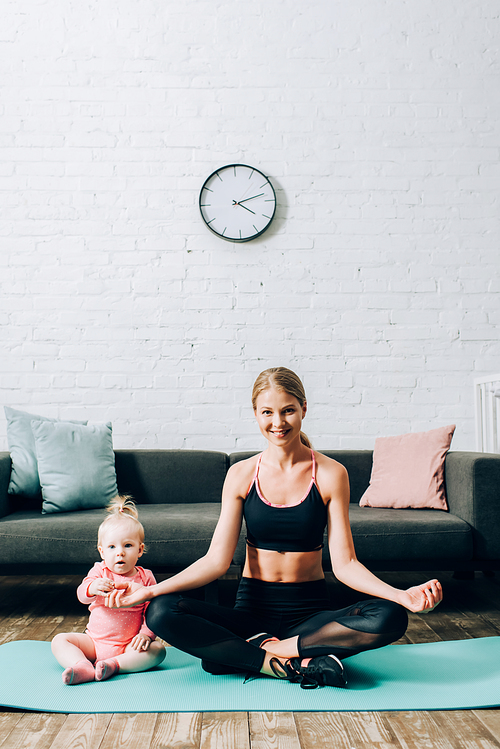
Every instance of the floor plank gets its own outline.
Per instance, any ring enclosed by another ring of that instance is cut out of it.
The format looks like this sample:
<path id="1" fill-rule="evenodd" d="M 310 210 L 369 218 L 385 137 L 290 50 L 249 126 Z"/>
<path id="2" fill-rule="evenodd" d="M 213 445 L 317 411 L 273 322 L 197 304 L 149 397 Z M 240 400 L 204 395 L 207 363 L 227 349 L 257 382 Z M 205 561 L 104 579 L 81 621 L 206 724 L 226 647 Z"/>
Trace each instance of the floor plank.
<path id="1" fill-rule="evenodd" d="M 474 710 L 473 712 L 476 718 L 481 721 L 481 722 L 495 738 L 496 740 L 500 742 L 500 709 L 486 709 L 482 710 Z"/>
<path id="2" fill-rule="evenodd" d="M 100 749 L 136 749 L 149 747 L 154 733 L 156 721 L 156 714 L 150 713 L 126 714 L 122 713 L 120 714 L 114 714 L 108 725 L 102 741 L 99 745 Z"/>
<path id="3" fill-rule="evenodd" d="M 82 632 L 85 630 L 88 620 L 88 615 L 74 614 L 68 614 L 62 618 L 59 624 L 51 631 L 50 636 L 46 639 L 52 639 L 55 635 L 59 633 Z"/>
<path id="4" fill-rule="evenodd" d="M 389 725 L 398 739 L 403 749 L 456 749 L 455 745 L 443 732 L 433 717 L 432 713 L 421 711 L 417 712 L 411 711 L 406 712 L 400 712 L 386 713 L 386 719 Z"/>
<path id="5" fill-rule="evenodd" d="M 480 584 L 476 585 L 478 579 L 471 581 L 467 581 L 466 586 L 467 588 L 477 590 L 477 594 L 482 596 L 485 595 L 490 603 L 498 609 L 500 609 L 500 573 L 497 572 L 495 577 L 491 578 L 479 577 Z"/>
<path id="6" fill-rule="evenodd" d="M 301 749 L 301 747 L 294 718 L 293 713 L 271 712 L 257 712 L 249 714 L 250 742 L 252 749 Z"/>
<path id="7" fill-rule="evenodd" d="M 55 738 L 61 729 L 67 718 L 65 714 L 26 713 L 21 719 L 7 737 L 2 745 L 2 749 L 49 749 L 52 745 Z"/>
<path id="8" fill-rule="evenodd" d="M 150 747 L 150 749 L 196 749 L 200 746 L 202 715 L 201 713 L 162 713 L 157 716 L 155 728 Z"/>
<path id="9" fill-rule="evenodd" d="M 395 734 L 392 730 L 384 715 L 381 713 L 360 712 L 352 713 L 345 713 L 341 714 L 341 719 L 344 725 L 353 747 L 373 747 L 373 749 L 387 749 L 401 746 Z"/>
<path id="10" fill-rule="evenodd" d="M 478 597 L 473 595 L 469 588 L 464 589 L 464 586 L 457 586 L 449 597 L 440 607 L 443 613 L 456 625 L 469 636 L 473 638 L 495 636 L 497 632 L 500 613 L 494 609 L 489 616 L 488 611 L 491 607 Z"/>
<path id="11" fill-rule="evenodd" d="M 230 713 L 226 712 L 212 712 L 210 713 L 203 713 L 201 733 L 200 749 L 250 749 L 249 733 L 248 714 L 243 712 Z"/>
<path id="12" fill-rule="evenodd" d="M 470 639 L 471 637 L 466 628 L 463 627 L 461 621 L 455 621 L 443 610 L 437 615 L 433 612 L 427 613 L 429 627 L 436 633 L 436 640 L 451 641 Z"/>
<path id="13" fill-rule="evenodd" d="M 328 713 L 322 712 L 309 713 L 305 712 L 295 713 L 295 718 L 301 749 L 353 749 L 353 745 L 349 738 L 342 720 L 342 714 L 338 712 L 332 712 Z M 356 747 L 356 749 L 362 749 L 362 747 Z"/>
<path id="14" fill-rule="evenodd" d="M 51 749 L 96 749 L 100 745 L 113 716 L 110 714 L 69 714 L 51 746 Z"/>
<path id="15" fill-rule="evenodd" d="M 409 613 L 409 620 L 406 635 L 411 643 L 421 643 L 434 642 L 441 639 L 429 623 L 431 620 L 426 620 L 425 616 L 413 613 Z"/>
<path id="16" fill-rule="evenodd" d="M 4 745 L 7 738 L 15 728 L 24 715 L 21 713 L 0 713 L 0 748 Z"/>
<path id="17" fill-rule="evenodd" d="M 434 713 L 433 716 L 445 735 L 453 735 L 453 745 L 459 749 L 499 749 L 500 743 L 489 730 L 482 721 L 477 718 L 473 711 L 444 711 Z"/>
<path id="18" fill-rule="evenodd" d="M 26 578 L 26 582 L 19 590 L 13 606 L 2 597 L 0 604 L 0 617 L 3 625 L 0 635 L 0 644 L 8 641 L 26 639 L 37 639 L 46 640 L 63 617 L 63 610 L 69 598 L 68 593 L 75 584 L 75 591 L 78 578 L 67 576 L 63 576 L 54 580 L 54 576 L 34 576 Z M 3 582 L 7 578 L 1 578 Z"/>

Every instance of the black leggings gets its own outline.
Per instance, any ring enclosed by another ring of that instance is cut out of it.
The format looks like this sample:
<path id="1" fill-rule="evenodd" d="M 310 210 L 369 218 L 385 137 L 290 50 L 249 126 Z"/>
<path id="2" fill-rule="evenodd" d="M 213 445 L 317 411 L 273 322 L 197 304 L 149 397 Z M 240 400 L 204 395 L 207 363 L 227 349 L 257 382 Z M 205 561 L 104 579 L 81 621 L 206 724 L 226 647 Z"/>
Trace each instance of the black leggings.
<path id="1" fill-rule="evenodd" d="M 165 595 L 151 600 L 147 610 L 147 626 L 170 644 L 207 662 L 243 671 L 261 672 L 266 652 L 245 640 L 264 631 L 281 639 L 298 636 L 298 652 L 301 657 L 312 657 L 325 654 L 333 654 L 340 658 L 346 658 L 359 652 L 384 646 L 400 638 L 406 630 L 408 622 L 407 611 L 399 605 L 383 599 L 369 599 L 339 610 L 333 610 L 328 595 L 325 579 L 303 583 L 271 583 L 249 578 L 241 578 L 234 609 L 182 597 L 178 594 Z"/>

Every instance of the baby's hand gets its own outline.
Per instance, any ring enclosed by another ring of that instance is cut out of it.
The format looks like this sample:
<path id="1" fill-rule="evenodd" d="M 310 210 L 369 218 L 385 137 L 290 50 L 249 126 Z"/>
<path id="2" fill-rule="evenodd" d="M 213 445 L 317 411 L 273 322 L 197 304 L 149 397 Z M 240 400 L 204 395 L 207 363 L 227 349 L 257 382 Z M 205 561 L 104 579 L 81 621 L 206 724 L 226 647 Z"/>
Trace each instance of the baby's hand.
<path id="1" fill-rule="evenodd" d="M 151 595 L 151 588 L 146 587 L 139 583 L 137 583 L 122 581 L 124 582 L 117 582 L 114 586 L 114 590 L 110 592 L 105 601 L 105 605 L 110 608 L 132 607 L 140 604 L 148 600 Z M 143 592 L 147 594 L 145 596 Z"/>
<path id="2" fill-rule="evenodd" d="M 88 588 L 88 593 L 89 597 L 97 595 L 105 596 L 109 594 L 111 590 L 115 588 L 113 581 L 106 578 L 98 578 L 91 583 Z"/>
<path id="3" fill-rule="evenodd" d="M 134 637 L 130 643 L 130 647 L 135 650 L 140 651 L 147 651 L 149 648 L 151 643 L 151 639 L 146 635 L 139 633 Z"/>

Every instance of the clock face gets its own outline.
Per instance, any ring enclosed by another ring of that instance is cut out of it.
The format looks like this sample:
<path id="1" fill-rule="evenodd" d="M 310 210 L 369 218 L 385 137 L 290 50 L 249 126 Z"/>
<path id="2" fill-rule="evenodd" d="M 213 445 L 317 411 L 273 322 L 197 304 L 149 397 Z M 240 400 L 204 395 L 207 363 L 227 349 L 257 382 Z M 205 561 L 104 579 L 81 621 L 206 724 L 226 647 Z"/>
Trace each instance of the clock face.
<path id="1" fill-rule="evenodd" d="M 233 164 L 217 169 L 205 182 L 200 193 L 199 204 L 202 217 L 209 228 L 217 235 L 230 241 L 243 242 L 259 237 L 271 224 L 276 211 L 276 196 L 270 181 L 258 170 L 247 165 Z"/>

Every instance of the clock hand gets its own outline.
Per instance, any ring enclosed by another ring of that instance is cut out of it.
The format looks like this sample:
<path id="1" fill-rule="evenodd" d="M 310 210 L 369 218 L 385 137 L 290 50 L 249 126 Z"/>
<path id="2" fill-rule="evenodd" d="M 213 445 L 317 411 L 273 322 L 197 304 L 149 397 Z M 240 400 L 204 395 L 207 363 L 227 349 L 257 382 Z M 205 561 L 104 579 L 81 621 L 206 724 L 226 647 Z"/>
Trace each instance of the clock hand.
<path id="1" fill-rule="evenodd" d="M 253 211 L 247 207 L 241 204 L 243 201 L 238 202 L 233 199 L 233 206 L 237 206 L 237 205 L 242 207 L 248 211 L 256 215 L 254 211 Z"/>
<path id="2" fill-rule="evenodd" d="M 239 205 L 240 204 L 249 200 L 257 198 L 265 194 L 263 193 L 259 193 L 261 194 L 244 199 L 240 201 L 239 200 Z"/>
<path id="3" fill-rule="evenodd" d="M 243 205 L 242 206 L 240 201 L 240 203 L 235 202 L 235 205 L 240 205 L 240 207 L 241 207 L 255 215 L 256 215 L 254 211 L 253 211 L 247 207 Z"/>

